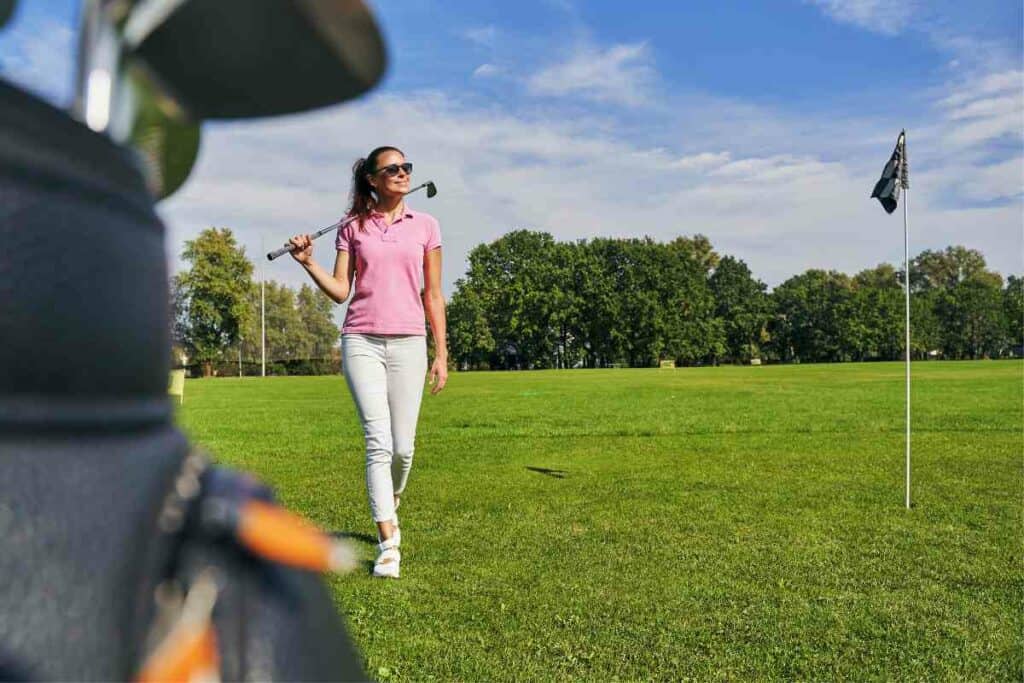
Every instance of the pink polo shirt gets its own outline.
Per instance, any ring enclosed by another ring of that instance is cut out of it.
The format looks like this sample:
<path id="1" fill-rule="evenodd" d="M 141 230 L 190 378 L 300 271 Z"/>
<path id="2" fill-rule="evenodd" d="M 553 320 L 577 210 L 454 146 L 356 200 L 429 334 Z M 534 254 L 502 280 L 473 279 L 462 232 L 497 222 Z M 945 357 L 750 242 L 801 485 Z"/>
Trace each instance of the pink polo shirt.
<path id="1" fill-rule="evenodd" d="M 438 221 L 428 214 L 407 208 L 389 227 L 380 213 L 374 213 L 364 223 L 364 231 L 359 231 L 358 219 L 339 229 L 336 239 L 337 251 L 348 250 L 355 263 L 354 294 L 349 303 L 342 332 L 387 335 L 426 335 L 424 306 L 420 294 L 425 255 L 428 251 L 442 247 Z"/>

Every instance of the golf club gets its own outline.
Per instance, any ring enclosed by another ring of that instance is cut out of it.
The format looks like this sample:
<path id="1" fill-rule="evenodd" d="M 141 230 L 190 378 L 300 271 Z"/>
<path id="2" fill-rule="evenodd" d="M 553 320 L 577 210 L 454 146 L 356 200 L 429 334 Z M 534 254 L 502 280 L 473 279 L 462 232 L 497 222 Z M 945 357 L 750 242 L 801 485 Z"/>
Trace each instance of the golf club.
<path id="1" fill-rule="evenodd" d="M 321 229 L 311 235 L 311 239 L 314 240 L 328 233 L 343 227 L 356 218 L 354 215 L 343 219 L 331 225 Z M 428 181 L 419 185 L 405 193 L 406 196 L 424 188 L 427 189 L 427 197 L 430 198 L 436 196 L 437 192 L 436 186 L 433 181 Z M 267 253 L 267 259 L 272 261 L 284 254 L 293 251 L 294 246 L 289 242 L 282 247 L 274 251 Z"/>

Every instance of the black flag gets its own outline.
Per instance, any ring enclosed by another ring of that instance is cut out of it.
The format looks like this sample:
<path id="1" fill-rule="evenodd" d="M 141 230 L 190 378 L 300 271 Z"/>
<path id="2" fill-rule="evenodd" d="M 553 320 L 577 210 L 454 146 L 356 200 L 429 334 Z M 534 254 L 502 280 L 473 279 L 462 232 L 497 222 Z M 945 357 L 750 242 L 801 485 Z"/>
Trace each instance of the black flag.
<path id="1" fill-rule="evenodd" d="M 880 179 L 876 184 L 872 193 L 871 197 L 879 200 L 886 212 L 891 214 L 897 207 L 901 188 L 909 188 L 909 169 L 905 146 L 905 131 L 901 131 L 893 153 L 886 165 Z"/>

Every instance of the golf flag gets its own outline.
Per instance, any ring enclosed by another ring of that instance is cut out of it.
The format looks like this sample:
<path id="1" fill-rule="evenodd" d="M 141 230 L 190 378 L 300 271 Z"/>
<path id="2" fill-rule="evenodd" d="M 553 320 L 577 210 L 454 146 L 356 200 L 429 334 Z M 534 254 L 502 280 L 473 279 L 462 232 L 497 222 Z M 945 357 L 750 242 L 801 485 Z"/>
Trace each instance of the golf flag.
<path id="1" fill-rule="evenodd" d="M 883 170 L 882 176 L 876 184 L 870 197 L 878 199 L 887 213 L 893 213 L 897 207 L 901 188 L 904 189 L 909 188 L 909 167 L 906 155 L 905 144 L 905 131 L 900 132 L 893 154 Z"/>
<path id="2" fill-rule="evenodd" d="M 904 219 L 904 268 L 905 316 L 905 422 L 906 430 L 905 443 L 906 447 L 905 504 L 907 509 L 911 509 L 911 397 L 910 388 L 911 372 L 910 283 L 909 232 L 908 203 L 909 191 L 903 197 Z M 894 151 L 870 197 L 878 199 L 887 213 L 892 214 L 899 204 L 901 190 L 909 190 L 909 169 L 906 152 L 906 136 L 904 128 L 899 135 Z"/>

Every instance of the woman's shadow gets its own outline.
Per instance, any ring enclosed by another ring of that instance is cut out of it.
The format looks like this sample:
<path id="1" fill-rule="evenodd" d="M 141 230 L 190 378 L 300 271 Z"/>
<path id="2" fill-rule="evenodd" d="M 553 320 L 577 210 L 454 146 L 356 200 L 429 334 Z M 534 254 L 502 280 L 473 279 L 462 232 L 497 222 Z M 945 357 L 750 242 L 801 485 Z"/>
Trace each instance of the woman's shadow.
<path id="1" fill-rule="evenodd" d="M 376 537 L 372 535 L 364 533 L 340 531 L 332 531 L 328 534 L 333 538 L 361 542 L 375 547 L 378 542 Z M 368 574 L 372 573 L 374 564 L 372 560 L 364 560 L 362 563 Z"/>

